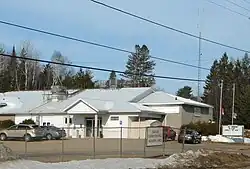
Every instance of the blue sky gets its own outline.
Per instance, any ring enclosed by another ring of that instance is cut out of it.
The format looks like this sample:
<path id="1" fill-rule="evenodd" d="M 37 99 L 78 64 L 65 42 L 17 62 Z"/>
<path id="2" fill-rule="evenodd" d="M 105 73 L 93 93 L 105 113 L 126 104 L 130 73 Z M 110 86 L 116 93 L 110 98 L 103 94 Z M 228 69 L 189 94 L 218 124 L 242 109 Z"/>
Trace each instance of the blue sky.
<path id="1" fill-rule="evenodd" d="M 141 45 L 146 44 L 150 50 L 151 55 L 154 56 L 183 62 L 196 65 L 198 60 L 198 40 L 168 30 L 136 19 L 100 6 L 88 0 L 35 0 L 24 0 L 20 1 L 12 0 L 2 0 L 0 14 L 2 20 L 53 32 L 117 47 L 133 51 L 135 44 Z M 249 49 L 250 39 L 250 20 L 211 4 L 204 0 L 166 0 L 146 1 L 141 0 L 131 1 L 103 0 L 101 1 L 131 12 L 196 35 L 201 30 L 203 36 L 207 38 L 244 49 Z M 124 70 L 128 54 L 97 47 L 81 43 L 19 29 L 0 24 L 0 40 L 8 49 L 14 44 L 18 47 L 23 40 L 29 40 L 39 52 L 41 59 L 50 59 L 54 50 L 58 50 L 75 64 L 99 67 L 118 70 Z M 197 69 L 160 61 L 156 61 L 155 74 L 159 75 L 190 78 L 197 78 Z M 219 57 L 226 51 L 230 57 L 242 57 L 244 53 L 230 49 L 202 42 L 202 67 L 210 68 L 214 59 Z M 195 94 L 197 90 L 197 82 L 192 82 L 157 79 L 157 85 L 162 88 L 171 93 L 175 93 L 177 89 L 187 85 L 192 86 Z M 216 0 L 216 2 L 238 11 L 247 15 L 250 14 L 240 8 L 228 3 L 224 0 Z M 108 79 L 108 73 L 94 71 L 95 79 Z M 246 3 L 242 0 L 235 0 L 233 1 L 250 9 L 250 4 Z M 204 79 L 209 72 L 202 69 L 202 79 Z M 199 18 L 198 14 L 199 7 L 202 10 Z M 196 27 L 199 22 L 200 30 Z"/>

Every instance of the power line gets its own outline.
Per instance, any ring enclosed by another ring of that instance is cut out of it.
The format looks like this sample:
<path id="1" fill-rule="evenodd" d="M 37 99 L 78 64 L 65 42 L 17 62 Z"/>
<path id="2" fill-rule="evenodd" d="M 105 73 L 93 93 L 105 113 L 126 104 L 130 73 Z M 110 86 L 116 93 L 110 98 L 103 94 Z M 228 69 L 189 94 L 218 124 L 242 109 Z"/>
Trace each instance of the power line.
<path id="1" fill-rule="evenodd" d="M 158 26 L 161 27 L 177 32 L 181 34 L 183 34 L 194 38 L 199 39 L 199 36 L 183 31 L 166 25 L 160 23 L 146 18 L 144 17 L 139 16 L 129 12 L 123 10 L 106 4 L 95 0 L 89 0 L 92 1 L 92 2 L 105 7 L 119 12 L 133 17 L 150 23 Z M 224 44 L 223 43 L 212 40 L 205 38 L 201 37 L 201 40 L 203 40 L 210 43 L 225 47 L 229 48 L 243 52 L 248 53 L 250 53 L 250 51 L 248 50 L 243 49 L 236 47 Z M 250 19 L 249 16 L 248 19 Z"/>
<path id="2" fill-rule="evenodd" d="M 250 4 L 250 2 L 246 0 L 242 0 L 245 2 L 249 4 Z"/>
<path id="3" fill-rule="evenodd" d="M 29 27 L 13 23 L 8 22 L 1 20 L 0 19 L 0 24 L 3 24 L 11 26 L 16 27 L 27 30 L 44 34 L 57 37 L 64 39 L 75 41 L 92 45 L 99 47 L 105 48 L 108 49 L 125 53 L 134 54 L 134 52 L 128 50 L 115 47 L 107 45 L 89 41 L 72 37 L 56 33 L 54 33 L 47 31 L 39 29 Z M 205 70 L 210 70 L 209 68 L 199 67 L 195 65 L 185 63 L 172 60 L 168 59 L 161 58 L 159 57 L 151 56 L 151 58 L 162 61 L 176 64 L 189 67 L 197 68 Z"/>
<path id="4" fill-rule="evenodd" d="M 65 66 L 71 67 L 80 68 L 86 69 L 99 71 L 106 72 L 113 72 L 121 74 L 126 74 L 124 71 L 109 69 L 97 67 L 85 66 L 73 64 L 65 63 L 61 63 L 53 61 L 43 60 L 41 59 L 29 58 L 17 56 L 13 56 L 8 54 L 0 54 L 1 56 L 13 58 L 13 57 L 16 58 L 26 60 L 38 62 L 52 64 L 60 65 Z M 199 81 L 196 79 L 188 78 L 177 77 L 167 76 L 148 74 L 143 74 L 129 73 L 127 74 L 134 75 L 138 76 L 152 77 L 162 79 L 176 80 L 185 81 L 190 81 L 195 82 Z M 200 81 L 205 82 L 205 80 L 200 80 Z"/>
<path id="5" fill-rule="evenodd" d="M 224 0 L 234 5 L 247 11 L 250 12 L 250 10 L 249 9 L 237 4 L 237 3 L 234 2 L 230 0 Z"/>
<path id="6" fill-rule="evenodd" d="M 250 17 L 246 15 L 231 9 L 227 7 L 222 5 L 210 0 L 204 0 L 206 1 L 217 6 L 222 8 L 231 12 L 239 15 L 244 17 L 248 19 L 250 19 Z"/>

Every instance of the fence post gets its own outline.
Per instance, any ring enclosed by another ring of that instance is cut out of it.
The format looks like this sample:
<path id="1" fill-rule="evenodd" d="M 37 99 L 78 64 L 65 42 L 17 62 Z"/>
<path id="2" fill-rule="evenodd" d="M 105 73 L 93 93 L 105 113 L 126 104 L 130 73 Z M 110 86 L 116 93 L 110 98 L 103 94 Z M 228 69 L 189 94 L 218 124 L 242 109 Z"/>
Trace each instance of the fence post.
<path id="1" fill-rule="evenodd" d="M 120 159 L 122 156 L 122 150 L 123 152 L 122 147 L 123 149 L 122 145 L 123 137 L 122 139 L 123 133 L 122 135 L 123 130 L 122 129 L 124 128 L 120 127 Z"/>
<path id="2" fill-rule="evenodd" d="M 187 127 L 185 127 L 184 130 L 183 138 L 182 143 L 182 152 L 184 152 L 185 139 Z"/>
<path id="3" fill-rule="evenodd" d="M 64 160 L 64 138 L 62 134 L 63 134 L 64 128 L 62 128 L 61 136 L 62 142 L 61 147 L 62 145 L 61 149 L 62 147 L 62 151 L 61 154 L 62 152 L 61 157 L 61 162 L 65 161 Z"/>
<path id="4" fill-rule="evenodd" d="M 146 153 L 147 139 L 147 135 L 148 131 L 146 126 L 145 130 L 145 134 L 144 145 L 144 159 L 146 157 Z"/>
<path id="5" fill-rule="evenodd" d="M 163 157 L 165 157 L 165 149 L 166 145 L 165 144 L 165 139 L 167 142 L 167 139 L 165 135 L 164 128 L 165 127 L 162 127 L 163 139 Z"/>
<path id="6" fill-rule="evenodd" d="M 95 130 L 96 130 L 94 126 L 93 134 L 94 138 L 93 136 L 93 157 L 95 160 L 96 156 L 96 141 L 95 138 L 96 140 L 96 135 Z"/>

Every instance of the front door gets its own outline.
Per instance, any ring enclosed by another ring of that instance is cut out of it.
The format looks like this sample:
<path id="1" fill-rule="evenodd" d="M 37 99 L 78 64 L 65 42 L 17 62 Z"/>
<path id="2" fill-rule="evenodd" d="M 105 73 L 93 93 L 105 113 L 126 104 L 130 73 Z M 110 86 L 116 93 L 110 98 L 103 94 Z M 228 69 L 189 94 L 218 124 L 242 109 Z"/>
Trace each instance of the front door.
<path id="1" fill-rule="evenodd" d="M 86 137 L 94 137 L 95 127 L 95 119 L 93 118 L 86 118 Z M 102 125 L 102 119 L 100 118 L 98 118 L 97 127 L 97 131 L 96 129 L 97 133 L 97 137 L 101 137 L 100 136 Z"/>
<path id="2" fill-rule="evenodd" d="M 86 137 L 94 137 L 94 131 L 93 133 L 94 125 L 94 119 L 86 119 Z"/>

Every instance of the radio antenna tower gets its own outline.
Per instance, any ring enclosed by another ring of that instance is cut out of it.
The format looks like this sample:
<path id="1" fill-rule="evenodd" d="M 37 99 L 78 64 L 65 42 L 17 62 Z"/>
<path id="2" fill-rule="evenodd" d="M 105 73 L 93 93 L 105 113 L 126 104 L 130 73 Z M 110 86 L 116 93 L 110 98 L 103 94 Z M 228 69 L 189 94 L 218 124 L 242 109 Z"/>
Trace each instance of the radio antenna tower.
<path id="1" fill-rule="evenodd" d="M 197 27 L 199 31 L 199 37 L 198 46 L 199 44 L 198 49 L 198 73 L 197 71 L 198 75 L 198 81 L 197 88 L 198 86 L 197 93 L 197 101 L 198 101 L 202 100 L 200 98 L 201 82 L 201 55 L 202 57 L 201 48 L 201 19 L 200 8 L 198 8 L 198 16 L 199 20 L 197 26 Z M 204 12 L 204 7 L 203 10 Z"/>

